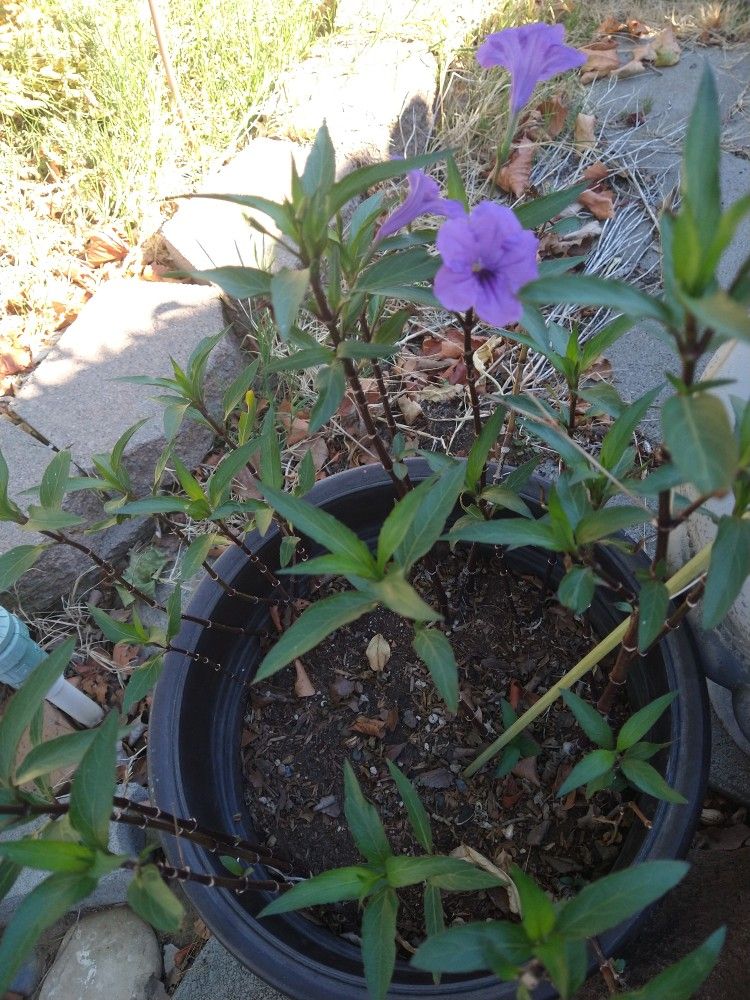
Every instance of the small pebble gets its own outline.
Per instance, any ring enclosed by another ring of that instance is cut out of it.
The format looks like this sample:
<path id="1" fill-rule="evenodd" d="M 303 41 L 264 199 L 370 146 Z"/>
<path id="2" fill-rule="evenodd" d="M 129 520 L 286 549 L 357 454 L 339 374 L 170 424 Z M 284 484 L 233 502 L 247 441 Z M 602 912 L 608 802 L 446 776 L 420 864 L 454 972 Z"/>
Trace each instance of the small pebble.
<path id="1" fill-rule="evenodd" d="M 369 769 L 370 774 L 374 776 L 377 775 L 378 771 L 377 767 L 372 765 Z"/>

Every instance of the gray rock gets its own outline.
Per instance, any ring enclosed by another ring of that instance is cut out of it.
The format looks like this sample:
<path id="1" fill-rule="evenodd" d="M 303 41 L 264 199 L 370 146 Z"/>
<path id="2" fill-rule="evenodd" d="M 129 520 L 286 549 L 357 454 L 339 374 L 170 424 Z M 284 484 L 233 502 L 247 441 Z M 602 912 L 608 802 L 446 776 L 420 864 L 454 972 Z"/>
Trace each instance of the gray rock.
<path id="1" fill-rule="evenodd" d="M 14 413 L 58 449 L 69 448 L 79 469 L 91 471 L 93 454 L 110 450 L 124 430 L 141 419 L 148 418 L 126 448 L 125 458 L 137 495 L 150 493 L 155 463 L 164 446 L 162 407 L 152 398 L 159 391 L 119 380 L 122 376 L 138 374 L 162 376 L 171 374 L 170 356 L 183 365 L 199 341 L 224 327 L 219 292 L 212 287 L 115 279 L 103 286 L 26 383 L 13 405 Z M 92 569 L 90 559 L 70 548 L 55 545 L 18 591 L 27 607 L 44 607 L 72 588 L 76 578 Z M 206 391 L 210 408 L 217 410 L 224 390 L 246 363 L 235 337 L 229 333 L 213 352 L 207 370 Z M 2 431 L 11 441 L 12 474 L 18 477 L 20 489 L 37 483 L 51 454 L 36 442 L 19 441 L 16 429 Z M 149 522 L 135 520 L 84 539 L 103 558 L 119 558 L 151 530 Z M 213 435 L 206 427 L 185 420 L 178 435 L 176 451 L 189 467 L 198 463 L 211 445 Z M 82 515 L 87 525 L 104 517 L 99 500 L 91 494 L 74 494 L 65 505 Z M 19 533 L 4 527 L 3 548 L 19 543 Z M 23 542 L 41 541 L 41 537 L 24 534 Z"/>
<path id="2" fill-rule="evenodd" d="M 198 955 L 173 995 L 173 1000 L 205 1000 L 209 997 L 213 1000 L 283 1000 L 283 996 L 249 971 L 221 945 L 216 938 L 211 938 Z"/>
<path id="3" fill-rule="evenodd" d="M 180 268 L 191 270 L 239 264 L 264 268 L 277 268 L 293 264 L 293 258 L 281 248 L 275 238 L 281 234 L 270 218 L 262 213 L 245 209 L 229 203 L 211 199 L 193 198 L 182 202 L 174 216 L 162 226 L 162 235 L 172 256 Z M 291 164 L 293 159 L 301 174 L 310 148 L 287 140 L 258 138 L 253 140 L 239 153 L 202 183 L 199 191 L 205 193 L 257 195 L 280 203 L 291 195 Z M 262 224 L 272 235 L 268 236 L 252 228 L 247 216 Z"/>
<path id="4" fill-rule="evenodd" d="M 392 38 L 372 39 L 334 36 L 320 41 L 305 61 L 295 67 L 278 82 L 269 114 L 274 113 L 288 136 L 300 140 L 310 140 L 325 119 L 340 163 L 382 160 L 394 155 L 413 155 L 424 150 L 433 122 L 433 109 L 437 85 L 437 60 L 424 42 L 407 42 Z"/>
<path id="5" fill-rule="evenodd" d="M 85 916 L 70 928 L 63 939 L 56 958 L 43 983 L 38 1000 L 141 1000 L 153 992 L 153 983 L 160 978 L 162 969 L 160 948 L 153 930 L 126 907 L 116 907 Z"/>

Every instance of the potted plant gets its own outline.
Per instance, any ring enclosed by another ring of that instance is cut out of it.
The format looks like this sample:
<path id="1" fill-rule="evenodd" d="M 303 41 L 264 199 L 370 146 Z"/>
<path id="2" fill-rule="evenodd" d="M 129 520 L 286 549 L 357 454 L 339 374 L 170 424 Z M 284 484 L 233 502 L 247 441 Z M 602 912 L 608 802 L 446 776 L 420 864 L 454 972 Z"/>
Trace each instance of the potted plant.
<path id="1" fill-rule="evenodd" d="M 129 679 L 122 710 L 130 711 L 157 684 L 150 721 L 151 806 L 113 799 L 118 712 L 111 713 L 97 730 L 42 744 L 16 762 L 17 741 L 74 649 L 60 646 L 14 697 L 0 725 L 0 812 L 8 823 L 49 815 L 45 837 L 0 844 L 0 881 L 10 885 L 24 863 L 54 873 L 27 898 L 0 943 L 2 988 L 33 937 L 117 866 L 133 868 L 130 905 L 163 930 L 179 924 L 182 909 L 164 882 L 179 879 L 210 928 L 248 965 L 291 997 L 571 997 L 596 966 L 616 993 L 620 974 L 612 962 L 648 907 L 678 882 L 703 798 L 709 740 L 704 682 L 684 615 L 701 600 L 706 628 L 722 620 L 750 571 L 750 403 L 737 399 L 733 419 L 694 374 L 701 356 L 724 338 L 750 338 L 746 267 L 727 291 L 715 282 L 716 265 L 748 203 L 720 212 L 716 93 L 706 70 L 686 138 L 681 208 L 662 216 L 664 295 L 658 299 L 629 286 L 539 266 L 535 232 L 580 195 L 580 185 L 510 209 L 491 200 L 470 208 L 455 164 L 442 153 L 360 168 L 339 180 L 325 125 L 283 205 L 250 196 L 218 196 L 267 214 L 300 266 L 271 273 L 228 266 L 200 273 L 257 309 L 260 335 L 271 322 L 279 349 L 256 359 L 226 392 L 223 414 L 209 411 L 201 389 L 206 360 L 221 334 L 204 342 L 172 379 L 157 379 L 172 433 L 183 418 L 211 425 L 223 454 L 208 476 L 186 469 L 169 444 L 158 465 L 154 496 L 134 498 L 122 457 L 126 436 L 86 483 L 69 477 L 70 455 L 56 455 L 28 512 L 3 497 L 3 516 L 60 544 L 81 547 L 125 590 L 164 615 L 158 627 L 92 607 L 90 611 L 107 638 L 145 646 L 144 662 Z M 471 436 L 461 456 L 419 448 L 402 432 L 383 363 L 397 353 L 413 309 L 439 304 L 454 314 Z M 162 604 L 69 533 L 76 519 L 61 507 L 67 491 L 84 487 L 102 491 L 110 519 L 159 515 L 185 543 L 180 578 L 206 573 L 186 612 L 178 585 Z M 682 366 L 662 412 L 661 462 L 643 473 L 630 442 L 656 391 L 630 403 L 588 386 L 585 375 L 609 345 L 644 317 L 660 322 Z M 282 462 L 284 432 L 294 420 L 274 406 L 272 377 L 313 368 L 318 374 L 308 429 L 316 432 L 350 399 L 373 463 L 317 482 L 309 451 L 290 471 Z M 496 391 L 487 373 L 489 336 L 502 336 L 515 353 L 517 387 L 530 352 L 545 355 L 567 388 L 561 400 Z M 731 492 L 734 509 L 721 519 L 716 540 L 668 578 L 665 559 L 670 533 L 714 496 Z M 534 42 L 539 79 L 566 68 L 570 55 L 556 29 L 532 26 L 493 41 L 492 56 L 520 79 L 513 53 Z M 724 938 L 719 931 L 636 996 L 688 997 L 712 969 Z M 167 860 L 116 857 L 106 849 L 109 816 L 161 831 Z M 618 314 L 587 342 L 544 318 L 544 305 L 607 306 Z M 554 479 L 535 477 L 536 456 L 511 469 L 507 454 L 518 431 L 558 459 Z M 612 419 L 598 447 L 582 436 L 578 402 L 588 400 Z M 43 776 L 62 761 L 79 764 L 66 802 L 52 795 Z M 6 587 L 34 562 L 39 547 L 25 545 L 0 559 Z M 408 171 L 410 195 L 383 218 L 386 196 L 371 187 Z M 654 537 L 650 559 L 623 530 L 635 528 Z M 444 159 L 446 194 L 421 169 Z M 444 217 L 440 229 L 405 230 L 422 215 Z M 511 110 L 515 118 L 530 95 L 514 87 Z M 256 493 L 240 497 L 240 473 Z M 681 499 L 684 485 L 696 487 L 696 500 Z"/>

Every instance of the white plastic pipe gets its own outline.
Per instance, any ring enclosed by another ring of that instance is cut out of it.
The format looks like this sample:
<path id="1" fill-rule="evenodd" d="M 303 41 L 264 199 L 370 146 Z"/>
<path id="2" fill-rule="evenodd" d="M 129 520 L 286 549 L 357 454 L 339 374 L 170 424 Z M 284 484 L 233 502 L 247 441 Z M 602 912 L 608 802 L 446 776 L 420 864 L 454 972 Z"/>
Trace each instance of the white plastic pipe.
<path id="1" fill-rule="evenodd" d="M 27 625 L 0 606 L 0 681 L 16 688 L 20 687 L 29 675 L 48 654 L 30 638 Z M 103 717 L 103 709 L 61 676 L 49 690 L 45 698 L 78 723 L 89 728 L 98 724 Z"/>

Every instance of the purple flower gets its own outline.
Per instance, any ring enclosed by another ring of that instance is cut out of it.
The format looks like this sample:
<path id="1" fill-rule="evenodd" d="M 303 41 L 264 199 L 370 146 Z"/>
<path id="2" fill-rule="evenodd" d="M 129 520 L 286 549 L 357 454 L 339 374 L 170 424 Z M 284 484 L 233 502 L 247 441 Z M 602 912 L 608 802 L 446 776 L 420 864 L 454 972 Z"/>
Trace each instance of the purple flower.
<path id="1" fill-rule="evenodd" d="M 434 279 L 434 293 L 442 305 L 451 311 L 462 312 L 473 307 L 478 317 L 489 324 L 499 327 L 519 320 L 523 309 L 517 295 L 521 287 L 538 276 L 536 256 L 538 241 L 532 232 L 525 230 L 510 209 L 495 202 L 485 201 L 474 208 L 470 215 L 447 220 L 439 230 L 436 243 L 443 262 Z"/>
<path id="2" fill-rule="evenodd" d="M 564 44 L 565 29 L 563 25 L 548 25 L 541 22 L 508 29 L 489 35 L 477 51 L 477 60 L 482 67 L 502 66 L 511 74 L 511 91 L 510 106 L 512 115 L 516 116 L 528 102 L 537 83 L 548 79 L 562 72 L 579 67 L 585 63 L 587 57 L 577 49 Z"/>
<path id="3" fill-rule="evenodd" d="M 450 218 L 465 214 L 464 207 L 460 202 L 442 197 L 437 182 L 418 169 L 408 172 L 409 193 L 404 202 L 387 217 L 374 238 L 380 240 L 395 233 L 421 215 L 430 214 Z"/>

